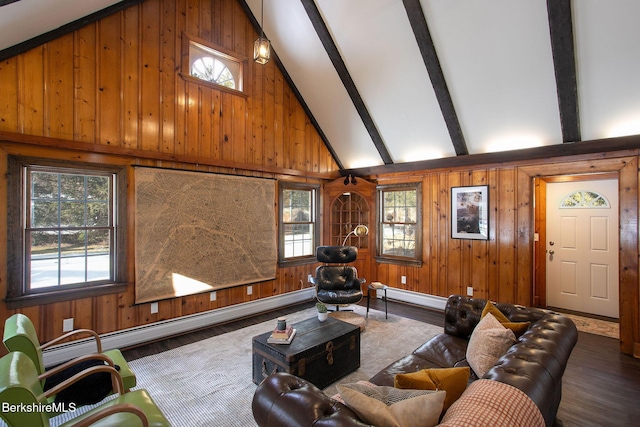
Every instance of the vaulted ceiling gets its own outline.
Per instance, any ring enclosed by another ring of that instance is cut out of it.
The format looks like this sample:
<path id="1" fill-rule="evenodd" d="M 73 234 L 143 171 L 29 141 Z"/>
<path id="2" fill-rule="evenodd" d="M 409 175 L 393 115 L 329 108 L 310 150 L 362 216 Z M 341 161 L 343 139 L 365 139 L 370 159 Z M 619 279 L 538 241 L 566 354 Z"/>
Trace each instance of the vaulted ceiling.
<path id="1" fill-rule="evenodd" d="M 481 0 L 265 0 L 261 19 L 261 0 L 238 0 L 256 27 L 262 22 L 265 34 L 270 39 L 279 64 L 289 78 L 341 168 L 373 171 L 379 166 L 416 164 L 434 159 L 457 159 L 489 153 L 547 147 L 550 153 L 567 144 L 597 140 L 605 151 L 610 138 L 640 134 L 640 3 L 636 0 Z M 105 9 L 136 1 L 0 0 L 0 54 L 47 32 Z"/>

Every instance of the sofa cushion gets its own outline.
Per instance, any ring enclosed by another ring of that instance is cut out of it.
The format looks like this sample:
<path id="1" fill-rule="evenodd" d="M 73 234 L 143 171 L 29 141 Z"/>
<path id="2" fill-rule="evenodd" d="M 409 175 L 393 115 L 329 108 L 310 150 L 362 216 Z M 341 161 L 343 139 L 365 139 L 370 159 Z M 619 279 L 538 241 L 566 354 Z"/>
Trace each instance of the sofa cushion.
<path id="1" fill-rule="evenodd" d="M 461 367 L 459 368 L 446 368 L 426 369 L 413 373 L 402 374 L 396 375 L 394 385 L 396 388 L 407 389 L 442 390 L 446 391 L 446 396 L 443 410 L 445 411 L 457 400 L 467 387 L 470 375 L 470 367 Z"/>
<path id="2" fill-rule="evenodd" d="M 413 351 L 413 354 L 429 361 L 436 367 L 454 367 L 458 365 L 466 359 L 466 351 L 468 343 L 468 339 L 458 337 L 446 334 L 438 334 Z"/>
<path id="3" fill-rule="evenodd" d="M 529 322 L 511 322 L 492 302 L 488 301 L 487 302 L 481 314 L 481 319 L 485 317 L 489 313 L 493 315 L 503 326 L 513 331 L 516 337 L 521 336 L 529 327 L 531 323 Z"/>
<path id="4" fill-rule="evenodd" d="M 469 365 L 480 379 L 496 362 L 516 341 L 513 331 L 504 327 L 492 314 L 487 314 L 478 324 L 474 330 L 469 341 L 466 354 Z"/>
<path id="5" fill-rule="evenodd" d="M 386 386 L 371 386 L 364 384 L 352 383 L 337 386 L 339 392 L 346 405 L 355 412 L 364 421 L 370 424 L 382 427 L 410 427 L 418 425 L 425 426 L 434 426 L 438 423 L 446 395 L 445 391 L 421 390 L 402 390 Z"/>
<path id="6" fill-rule="evenodd" d="M 527 395 L 517 388 L 497 381 L 481 379 L 471 384 L 458 400 L 453 404 L 445 414 L 439 426 L 444 427 L 483 427 L 487 426 L 498 427 L 545 427 L 545 421 L 540 411 Z"/>

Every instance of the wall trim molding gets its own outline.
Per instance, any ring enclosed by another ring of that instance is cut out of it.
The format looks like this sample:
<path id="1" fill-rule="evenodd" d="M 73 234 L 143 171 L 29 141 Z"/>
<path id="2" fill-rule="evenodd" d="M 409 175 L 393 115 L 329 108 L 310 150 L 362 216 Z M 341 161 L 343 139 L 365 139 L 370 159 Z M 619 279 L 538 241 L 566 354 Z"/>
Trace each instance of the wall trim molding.
<path id="1" fill-rule="evenodd" d="M 447 302 L 448 298 L 411 291 L 389 287 L 387 289 L 387 298 L 404 302 L 441 310 L 444 310 Z M 377 294 L 378 299 L 384 297 L 384 291 L 378 289 Z"/>
<path id="2" fill-rule="evenodd" d="M 120 349 L 207 327 L 289 305 L 312 300 L 315 294 L 313 288 L 306 288 L 284 294 L 260 299 L 182 317 L 160 321 L 145 325 L 104 334 L 100 335 L 103 351 L 116 348 Z M 92 337 L 50 347 L 43 352 L 45 366 L 53 366 L 84 354 L 95 352 L 95 342 Z"/>

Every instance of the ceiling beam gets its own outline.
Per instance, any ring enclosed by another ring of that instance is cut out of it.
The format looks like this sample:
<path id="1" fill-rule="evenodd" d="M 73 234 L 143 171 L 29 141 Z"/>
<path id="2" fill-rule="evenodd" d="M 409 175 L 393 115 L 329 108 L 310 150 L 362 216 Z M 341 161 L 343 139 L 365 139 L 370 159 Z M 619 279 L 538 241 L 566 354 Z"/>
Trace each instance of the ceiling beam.
<path id="1" fill-rule="evenodd" d="M 469 155 L 468 151 L 453 102 L 443 73 L 421 4 L 419 0 L 402 0 L 406 11 L 415 37 L 439 104 L 455 150 L 457 155 Z"/>
<path id="2" fill-rule="evenodd" d="M 331 144 L 326 135 L 321 128 L 304 99 L 277 54 L 272 44 L 271 47 L 271 57 L 277 67 L 283 75 L 285 80 L 289 86 L 317 132 L 340 170 L 344 169 L 344 166 Z M 260 33 L 261 29 L 260 24 L 245 0 L 238 0 L 239 5 L 243 8 L 247 17 L 252 25 L 256 33 Z M 266 38 L 268 39 L 267 33 L 264 33 Z"/>
<path id="3" fill-rule="evenodd" d="M 486 168 L 492 165 L 504 165 L 505 163 L 539 161 L 568 156 L 593 155 L 599 158 L 607 158 L 602 153 L 629 151 L 629 155 L 636 156 L 640 154 L 640 135 L 610 138 L 572 143 L 560 144 L 524 149 L 478 154 L 395 164 L 358 168 L 340 171 L 343 176 L 349 174 L 360 177 L 372 178 L 378 175 L 383 175 L 440 169 L 448 169 L 461 167 L 468 168 L 479 166 Z"/>
<path id="4" fill-rule="evenodd" d="M 547 0 L 547 9 L 556 83 L 563 142 L 567 143 L 581 141 L 576 72 L 576 67 L 572 19 L 571 0 Z"/>
<path id="5" fill-rule="evenodd" d="M 380 156 L 385 164 L 392 164 L 393 160 L 376 126 L 374 121 L 356 87 L 354 82 L 324 21 L 314 1 L 315 0 L 301 0 L 309 18 L 340 78 L 364 124 Z"/>
<path id="6" fill-rule="evenodd" d="M 19 0 L 0 0 L 0 7 L 6 5 L 11 4 L 9 3 L 13 3 Z"/>

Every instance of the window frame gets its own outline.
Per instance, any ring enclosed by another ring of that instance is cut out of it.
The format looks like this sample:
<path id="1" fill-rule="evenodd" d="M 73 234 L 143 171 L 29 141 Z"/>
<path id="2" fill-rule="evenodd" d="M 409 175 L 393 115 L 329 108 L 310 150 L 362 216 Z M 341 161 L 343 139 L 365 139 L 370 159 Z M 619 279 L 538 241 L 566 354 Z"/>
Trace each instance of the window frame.
<path id="1" fill-rule="evenodd" d="M 79 162 L 73 162 L 15 156 L 8 156 L 7 192 L 8 219 L 7 242 L 7 274 L 8 282 L 6 299 L 7 307 L 11 309 L 124 292 L 128 285 L 128 270 L 126 254 L 127 242 L 127 224 L 126 203 L 127 167 Z M 31 201 L 27 199 L 28 192 L 26 186 L 29 180 L 26 175 L 28 167 L 40 168 L 68 173 L 91 174 L 91 171 L 114 174 L 115 178 L 113 199 L 114 227 L 115 233 L 111 255 L 113 259 L 113 280 L 64 285 L 33 290 L 27 290 L 26 280 L 29 262 L 26 258 L 26 216 L 29 211 L 25 205 Z"/>
<path id="2" fill-rule="evenodd" d="M 209 41 L 193 36 L 189 35 L 183 31 L 182 36 L 182 57 L 181 70 L 179 74 L 184 80 L 225 92 L 245 97 L 249 97 L 243 89 L 248 60 L 246 57 Z M 193 44 L 201 49 L 212 50 L 212 55 L 216 55 L 231 61 L 238 62 L 240 66 L 238 84 L 241 89 L 233 89 L 216 83 L 201 79 L 191 75 L 191 66 L 190 49 Z"/>
<path id="3" fill-rule="evenodd" d="M 320 240 L 319 208 L 320 194 L 319 195 L 320 186 L 316 184 L 297 183 L 289 182 L 279 182 L 278 199 L 278 262 L 279 266 L 286 266 L 306 264 L 316 262 L 315 249 L 319 244 Z M 302 190 L 311 192 L 311 212 L 314 218 L 308 223 L 313 224 L 314 229 L 312 235 L 313 240 L 312 245 L 313 249 L 310 255 L 285 258 L 285 251 L 284 247 L 285 241 L 285 225 L 292 222 L 284 222 L 284 194 L 285 190 Z"/>
<path id="4" fill-rule="evenodd" d="M 390 263 L 402 265 L 422 266 L 422 185 L 420 182 L 412 183 L 382 185 L 376 186 L 377 198 L 376 221 L 377 230 L 376 243 L 376 261 L 383 263 Z M 416 190 L 416 211 L 415 234 L 415 255 L 411 257 L 386 254 L 383 254 L 383 240 L 384 236 L 383 229 L 384 197 L 387 192 L 411 191 Z"/>

